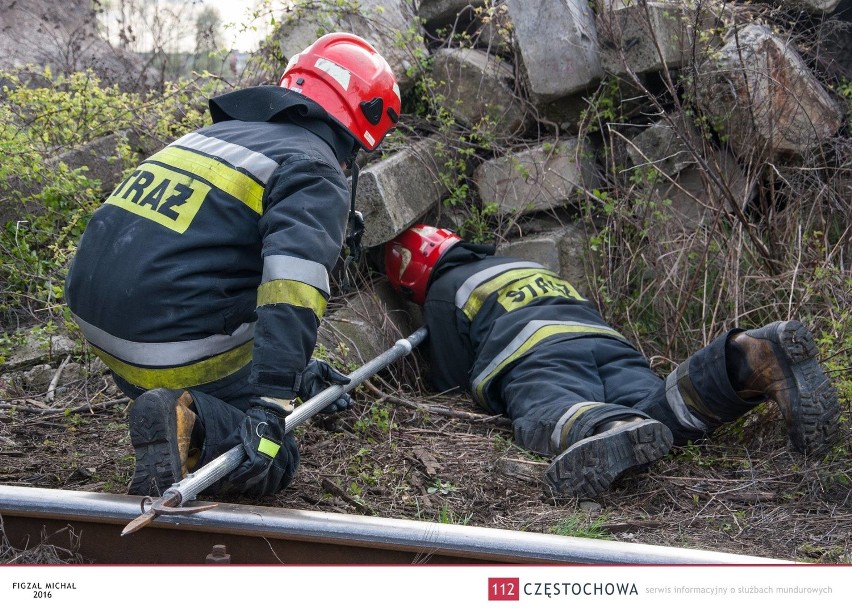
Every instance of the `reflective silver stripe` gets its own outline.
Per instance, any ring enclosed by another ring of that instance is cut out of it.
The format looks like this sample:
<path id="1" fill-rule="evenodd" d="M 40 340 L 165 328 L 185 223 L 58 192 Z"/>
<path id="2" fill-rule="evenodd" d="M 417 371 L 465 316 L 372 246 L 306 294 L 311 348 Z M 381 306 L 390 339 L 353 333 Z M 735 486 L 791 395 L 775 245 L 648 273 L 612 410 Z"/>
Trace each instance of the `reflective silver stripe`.
<path id="1" fill-rule="evenodd" d="M 523 268 L 528 268 L 545 269 L 546 267 L 539 263 L 522 261 L 518 262 L 505 264 L 494 266 L 479 272 L 468 278 L 462 285 L 457 292 L 455 298 L 455 304 L 457 308 L 462 309 L 477 287 L 487 280 L 509 270 Z"/>
<path id="2" fill-rule="evenodd" d="M 254 334 L 254 323 L 244 323 L 231 335 L 214 335 L 196 340 L 156 343 L 147 343 L 124 340 L 86 322 L 74 315 L 74 319 L 78 324 L 87 340 L 97 347 L 122 361 L 139 366 L 161 367 L 185 364 L 219 354 L 235 348 L 252 339 Z"/>
<path id="3" fill-rule="evenodd" d="M 490 363 L 481 371 L 473 381 L 471 387 L 475 395 L 482 401 L 478 389 L 481 382 L 491 374 L 500 364 L 514 353 L 539 330 L 548 326 L 558 326 L 562 328 L 574 326 L 578 328 L 577 332 L 597 332 L 622 339 L 625 337 L 610 327 L 581 322 L 556 320 L 533 320 L 527 323 L 524 327 L 508 345 L 494 357 Z"/>
<path id="4" fill-rule="evenodd" d="M 578 411 L 594 405 L 601 405 L 604 403 L 592 401 L 587 401 L 574 404 L 560 417 L 555 426 L 550 438 L 551 450 L 554 454 L 565 450 L 561 448 L 562 444 L 562 432 L 566 424 Z"/>
<path id="5" fill-rule="evenodd" d="M 336 81 L 337 81 L 345 92 L 349 89 L 352 74 L 349 70 L 328 59 L 320 57 L 315 62 L 315 67 L 327 73 Z"/>
<path id="6" fill-rule="evenodd" d="M 330 291 L 330 286 L 328 274 L 324 266 L 316 262 L 291 256 L 281 255 L 273 255 L 264 257 L 262 279 L 261 284 L 274 280 L 295 280 L 309 285 L 329 295 Z"/>
<path id="7" fill-rule="evenodd" d="M 678 385 L 678 367 L 667 376 L 666 381 L 666 398 L 678 422 L 687 428 L 704 432 L 708 432 L 710 429 L 706 423 L 701 420 L 690 411 L 685 402 L 680 392 Z"/>
<path id="8" fill-rule="evenodd" d="M 245 147 L 216 138 L 194 133 L 190 133 L 173 142 L 172 145 L 178 145 L 189 149 L 220 158 L 233 166 L 247 170 L 262 183 L 266 184 L 269 178 L 279 165 L 272 159 L 261 153 L 253 151 Z"/>

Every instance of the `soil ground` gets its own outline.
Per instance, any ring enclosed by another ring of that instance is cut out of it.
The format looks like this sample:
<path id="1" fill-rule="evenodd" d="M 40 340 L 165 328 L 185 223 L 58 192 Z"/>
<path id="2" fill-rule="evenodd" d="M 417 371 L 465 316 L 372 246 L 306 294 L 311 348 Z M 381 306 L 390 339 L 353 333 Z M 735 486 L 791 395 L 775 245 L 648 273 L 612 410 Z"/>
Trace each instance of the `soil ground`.
<path id="1" fill-rule="evenodd" d="M 850 407 L 844 407 L 843 442 L 823 460 L 806 459 L 791 449 L 777 409 L 768 404 L 706 441 L 673 451 L 645 473 L 625 477 L 599 500 L 554 499 L 539 481 L 548 460 L 514 446 L 507 419 L 487 415 L 462 395 L 429 396 L 414 378 L 409 371 L 386 371 L 355 390 L 356 408 L 342 415 L 315 418 L 297 430 L 303 464 L 290 488 L 264 500 L 229 498 L 229 502 L 452 523 L 545 533 L 555 533 L 821 563 L 852 563 L 852 450 L 850 446 Z M 104 372 L 72 380 L 61 388 L 53 402 L 46 402 L 45 394 L 6 389 L 0 402 L 0 484 L 124 494 L 135 466 L 127 428 L 127 402 Z"/>

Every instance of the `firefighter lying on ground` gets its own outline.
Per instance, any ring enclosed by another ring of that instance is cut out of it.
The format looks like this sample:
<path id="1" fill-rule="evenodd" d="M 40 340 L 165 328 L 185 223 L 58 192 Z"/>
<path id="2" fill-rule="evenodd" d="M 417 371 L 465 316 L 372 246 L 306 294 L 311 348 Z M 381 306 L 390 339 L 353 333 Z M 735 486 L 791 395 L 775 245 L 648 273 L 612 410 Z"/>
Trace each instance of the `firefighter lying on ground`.
<path id="1" fill-rule="evenodd" d="M 324 362 L 310 359 L 330 290 L 329 273 L 341 253 L 349 219 L 358 220 L 344 171 L 347 165 L 355 175 L 354 157 L 360 147 L 372 152 L 398 121 L 401 101 L 398 86 L 386 61 L 363 39 L 344 33 L 327 34 L 290 60 L 277 86 L 251 87 L 210 99 L 212 124 L 184 136 L 143 162 L 106 200 L 88 223 L 66 281 L 67 302 L 85 337 L 112 372 L 117 385 L 134 400 L 128 421 L 137 464 L 128 493 L 157 496 L 188 473 L 242 443 L 248 458 L 217 486 L 222 490 L 253 495 L 269 494 L 287 486 L 299 466 L 298 448 L 292 435 L 284 436 L 284 422 L 297 397 L 305 401 L 332 383 L 345 384 L 349 380 Z M 334 406 L 344 409 L 352 399 L 344 395 Z"/>
<path id="2" fill-rule="evenodd" d="M 621 474 L 663 458 L 672 447 L 706 436 L 724 423 L 732 422 L 766 400 L 775 401 L 783 414 L 793 447 L 810 456 L 826 451 L 837 432 L 840 408 L 835 390 L 817 362 L 817 350 L 809 330 L 798 321 L 777 322 L 756 330 L 730 330 L 682 363 L 664 380 L 655 374 L 641 353 L 604 321 L 593 305 L 567 283 L 538 263 L 493 255 L 494 248 L 467 244 L 451 231 L 420 225 L 407 230 L 385 246 L 385 271 L 391 285 L 422 308 L 428 332 L 432 384 L 440 391 L 466 388 L 485 410 L 510 417 L 516 442 L 526 449 L 554 457 L 544 477 L 556 495 L 592 498 L 604 493 Z"/>

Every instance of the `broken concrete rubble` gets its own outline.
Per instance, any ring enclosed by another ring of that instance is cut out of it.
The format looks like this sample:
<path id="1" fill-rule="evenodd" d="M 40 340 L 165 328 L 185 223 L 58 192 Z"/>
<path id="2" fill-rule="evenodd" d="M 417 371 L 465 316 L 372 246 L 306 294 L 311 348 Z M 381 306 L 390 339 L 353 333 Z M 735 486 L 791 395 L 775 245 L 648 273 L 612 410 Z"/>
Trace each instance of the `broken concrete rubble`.
<path id="1" fill-rule="evenodd" d="M 452 113 L 457 122 L 468 128 L 476 127 L 481 123 L 486 123 L 486 130 L 490 130 L 502 137 L 520 136 L 525 128 L 528 118 L 524 102 L 514 90 L 514 76 L 511 65 L 479 49 L 442 49 L 434 53 L 431 74 L 435 83 L 436 93 L 441 96 L 445 108 Z"/>
<path id="2" fill-rule="evenodd" d="M 527 213 L 565 206 L 576 201 L 583 190 L 593 189 L 599 185 L 598 170 L 595 166 L 593 150 L 589 143 L 580 143 L 577 139 L 568 138 L 553 142 L 544 142 L 530 148 L 508 154 L 485 162 L 478 167 L 474 174 L 474 180 L 478 187 L 483 203 L 495 203 L 500 213 Z"/>
<path id="3" fill-rule="evenodd" d="M 617 75 L 643 74 L 681 68 L 693 57 L 707 49 L 707 45 L 711 43 L 716 16 L 704 6 L 693 8 L 684 3 L 665 1 L 623 4 L 619 2 L 599 10 L 596 20 L 598 35 L 601 42 L 601 63 L 604 71 Z M 697 32 L 711 40 L 696 41 Z"/>
<path id="4" fill-rule="evenodd" d="M 742 158 L 755 153 L 803 154 L 835 135 L 843 124 L 844 112 L 840 104 L 817 80 L 791 45 L 763 25 L 753 24 L 741 29 L 729 37 L 720 52 L 702 68 L 699 78 L 699 104 Z"/>
<path id="5" fill-rule="evenodd" d="M 657 208 L 656 214 L 663 220 L 688 233 L 702 225 L 711 223 L 716 219 L 720 210 L 732 210 L 736 207 L 745 208 L 751 197 L 753 187 L 732 155 L 704 140 L 689 118 L 678 113 L 649 126 L 628 142 L 627 153 L 634 167 L 627 169 L 643 177 L 640 186 L 648 202 Z"/>
<path id="6" fill-rule="evenodd" d="M 603 76 L 594 17 L 591 7 L 585 0 L 565 0 L 541 2 L 530 2 L 526 0 L 506 0 L 514 34 L 520 72 L 523 76 L 532 102 L 537 105 L 586 90 L 595 85 Z"/>
<path id="7" fill-rule="evenodd" d="M 497 254 L 520 258 L 541 263 L 570 283 L 582 296 L 592 296 L 592 288 L 589 280 L 594 277 L 596 255 L 590 250 L 587 230 L 580 222 L 556 227 L 552 230 L 516 239 L 498 248 Z"/>
<path id="8" fill-rule="evenodd" d="M 323 320 L 318 335 L 319 342 L 327 348 L 360 364 L 370 360 L 388 349 L 400 338 L 406 337 L 423 324 L 418 306 L 401 298 L 386 281 L 381 280 L 343 299 L 343 304 L 327 315 Z"/>
<path id="9" fill-rule="evenodd" d="M 409 3 L 402 0 L 361 0 L 356 4 L 345 6 L 331 0 L 304 0 L 293 5 L 286 13 L 274 36 L 280 46 L 282 53 L 287 60 L 314 42 L 319 34 L 337 31 L 350 32 L 360 36 L 372 44 L 388 62 L 398 81 L 401 90 L 407 90 L 415 83 L 409 72 L 413 65 L 413 56 L 420 45 L 420 52 L 425 52 L 422 42 L 418 44 L 414 36 L 403 46 L 399 44 L 398 37 L 415 28 L 415 16 Z"/>
<path id="10" fill-rule="evenodd" d="M 362 169 L 359 176 L 356 198 L 356 207 L 363 213 L 366 227 L 363 240 L 364 248 L 374 247 L 388 241 L 440 203 L 446 191 L 440 180 L 440 142 L 435 139 L 425 139 L 407 148 Z"/>
<path id="11" fill-rule="evenodd" d="M 465 24 L 471 21 L 475 16 L 476 11 L 484 9 L 488 3 L 487 0 L 420 0 L 418 8 L 418 15 L 423 21 L 426 28 L 431 30 L 443 26 L 454 26 L 460 23 Z"/>

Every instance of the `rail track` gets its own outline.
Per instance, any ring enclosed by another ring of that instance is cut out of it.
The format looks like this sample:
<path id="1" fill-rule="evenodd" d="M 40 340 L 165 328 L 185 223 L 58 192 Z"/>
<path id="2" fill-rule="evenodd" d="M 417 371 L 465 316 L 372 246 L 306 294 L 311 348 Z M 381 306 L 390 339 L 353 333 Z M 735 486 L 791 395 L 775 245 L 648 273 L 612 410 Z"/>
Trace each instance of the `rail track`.
<path id="1" fill-rule="evenodd" d="M 24 549 L 42 543 L 67 547 L 68 527 L 79 539 L 78 553 L 93 564 L 203 564 L 212 552 L 225 550 L 232 564 L 590 564 L 785 564 L 789 561 L 716 552 L 627 543 L 477 527 L 223 503 L 213 509 L 196 514 L 158 517 L 150 526 L 134 534 L 120 536 L 123 527 L 140 514 L 141 497 L 133 496 L 0 485 L 0 513 L 6 538 L 14 549 Z M 65 543 L 50 543 L 50 535 L 61 533 Z"/>

